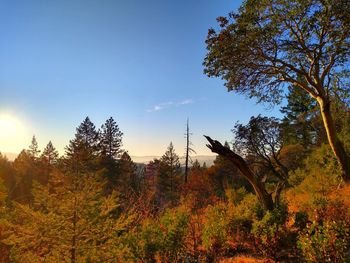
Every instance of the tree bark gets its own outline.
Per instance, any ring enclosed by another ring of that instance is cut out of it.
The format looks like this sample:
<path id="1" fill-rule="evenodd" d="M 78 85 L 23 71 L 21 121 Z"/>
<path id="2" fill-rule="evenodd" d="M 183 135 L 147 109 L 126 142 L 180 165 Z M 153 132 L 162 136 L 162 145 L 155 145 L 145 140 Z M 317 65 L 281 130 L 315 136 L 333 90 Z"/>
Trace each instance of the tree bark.
<path id="1" fill-rule="evenodd" d="M 342 170 L 342 178 L 346 184 L 350 184 L 350 156 L 346 152 L 344 148 L 343 144 L 338 138 L 336 130 L 335 125 L 331 112 L 330 101 L 326 99 L 319 96 L 317 99 L 318 104 L 319 104 L 322 117 L 327 136 L 328 141 L 332 150 L 333 151 Z"/>
<path id="2" fill-rule="evenodd" d="M 242 174 L 249 182 L 252 186 L 259 200 L 265 209 L 266 210 L 273 210 L 274 206 L 273 200 L 271 195 L 267 192 L 263 183 L 257 178 L 249 167 L 245 160 L 240 156 L 228 148 L 223 146 L 219 141 L 213 140 L 208 136 L 204 136 L 210 144 L 207 144 L 207 147 L 213 152 L 218 154 L 222 156 L 234 164 L 239 170 Z"/>

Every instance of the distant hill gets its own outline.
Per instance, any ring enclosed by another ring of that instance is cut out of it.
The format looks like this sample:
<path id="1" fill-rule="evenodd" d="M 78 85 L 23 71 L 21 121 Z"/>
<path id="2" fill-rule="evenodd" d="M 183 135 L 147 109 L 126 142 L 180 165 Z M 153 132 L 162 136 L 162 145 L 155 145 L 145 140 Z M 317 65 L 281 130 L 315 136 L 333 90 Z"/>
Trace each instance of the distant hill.
<path id="1" fill-rule="evenodd" d="M 154 159 L 158 159 L 161 157 L 159 156 L 131 156 L 131 158 L 133 161 L 133 162 L 137 163 L 141 163 L 145 164 L 148 163 Z"/>
<path id="2" fill-rule="evenodd" d="M 9 161 L 14 161 L 18 155 L 19 154 L 7 152 L 0 152 L 5 156 L 6 156 Z"/>
<path id="3" fill-rule="evenodd" d="M 198 156 L 193 156 L 191 157 L 193 161 L 197 159 L 202 166 L 204 162 L 205 162 L 207 166 L 211 166 L 213 163 L 216 157 L 217 156 L 205 155 L 196 155 Z M 132 160 L 136 163 L 141 163 L 146 164 L 153 160 L 154 159 L 159 159 L 162 157 L 160 156 L 131 156 Z M 184 158 L 181 158 L 180 161 L 182 165 L 184 162 Z"/>
<path id="4" fill-rule="evenodd" d="M 217 155 L 196 155 L 198 156 L 193 156 L 191 157 L 194 162 L 197 159 L 202 166 L 204 162 L 206 163 L 207 167 L 211 166 L 216 158 Z"/>
<path id="5" fill-rule="evenodd" d="M 193 161 L 197 159 L 202 166 L 204 162 L 205 162 L 207 166 L 211 166 L 213 163 L 216 157 L 217 156 L 211 155 L 196 155 L 198 156 L 193 156 L 191 157 Z M 131 156 L 132 160 L 136 163 L 142 164 L 146 164 L 153 160 L 154 159 L 159 159 L 162 157 L 160 156 Z M 2 152 L 3 155 L 7 157 L 9 161 L 14 161 L 18 155 L 19 154 L 8 152 Z M 184 163 L 184 158 L 180 158 L 181 165 L 182 164 Z"/>

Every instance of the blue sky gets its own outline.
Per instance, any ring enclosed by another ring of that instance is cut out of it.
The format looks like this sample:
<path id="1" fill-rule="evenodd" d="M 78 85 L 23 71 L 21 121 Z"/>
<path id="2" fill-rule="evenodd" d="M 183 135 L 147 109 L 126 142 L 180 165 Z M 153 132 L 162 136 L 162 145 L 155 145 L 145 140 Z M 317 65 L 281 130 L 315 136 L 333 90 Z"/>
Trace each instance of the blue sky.
<path id="1" fill-rule="evenodd" d="M 0 2 L 0 30 L 1 34 L 0 49 L 0 112 L 14 118 L 21 123 L 23 131 L 18 137 L 0 139 L 0 151 L 16 152 L 29 145 L 31 137 L 35 133 L 40 146 L 44 147 L 49 140 L 63 153 L 64 147 L 74 135 L 76 128 L 87 115 L 98 127 L 112 115 L 124 133 L 124 147 L 132 155 L 163 155 L 171 140 L 180 156 L 184 151 L 185 141 L 184 137 L 186 118 L 190 119 L 193 147 L 199 154 L 210 154 L 202 135 L 206 134 L 220 140 L 232 140 L 231 130 L 236 121 L 246 122 L 250 116 L 259 114 L 276 115 L 279 111 L 267 111 L 263 106 L 236 94 L 227 92 L 220 79 L 210 79 L 203 74 L 202 62 L 206 52 L 204 43 L 208 28 L 216 25 L 215 18 L 237 9 L 242 1 L 216 0 L 158 1 L 152 0 L 56 1 L 27 1 L 5 0 Z"/>

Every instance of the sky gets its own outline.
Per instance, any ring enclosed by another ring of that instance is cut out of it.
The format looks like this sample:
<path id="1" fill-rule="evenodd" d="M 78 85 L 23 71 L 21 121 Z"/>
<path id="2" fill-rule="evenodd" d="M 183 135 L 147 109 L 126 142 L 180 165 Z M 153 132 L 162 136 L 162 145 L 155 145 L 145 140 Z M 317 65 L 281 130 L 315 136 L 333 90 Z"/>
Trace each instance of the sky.
<path id="1" fill-rule="evenodd" d="M 112 115 L 123 133 L 123 148 L 134 156 L 163 155 L 171 140 L 179 156 L 184 155 L 186 121 L 189 117 L 192 147 L 198 155 L 211 155 L 210 150 L 206 148 L 204 134 L 221 141 L 231 141 L 233 137 L 231 130 L 237 121 L 244 123 L 252 116 L 258 114 L 279 116 L 278 109 L 269 109 L 253 100 L 227 91 L 220 79 L 210 78 L 203 74 L 202 63 L 206 53 L 205 39 L 209 28 L 218 26 L 215 19 L 237 9 L 242 1 L 216 0 L 165 0 L 110 0 L 96 1 L 88 0 L 32 1 L 2 0 L 0 7 L 0 152 L 17 152 L 28 147 L 34 134 L 42 149 L 50 140 L 63 155 L 64 148 L 74 136 L 76 128 L 87 115 L 98 128 Z"/>

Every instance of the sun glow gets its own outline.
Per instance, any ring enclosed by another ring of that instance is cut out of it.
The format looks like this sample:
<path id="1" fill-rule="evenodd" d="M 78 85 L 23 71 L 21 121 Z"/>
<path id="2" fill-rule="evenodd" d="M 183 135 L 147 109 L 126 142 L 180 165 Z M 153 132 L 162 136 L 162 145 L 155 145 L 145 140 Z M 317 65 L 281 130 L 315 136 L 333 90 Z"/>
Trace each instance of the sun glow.
<path id="1" fill-rule="evenodd" d="M 0 112 L 0 151 L 7 152 L 17 152 L 20 145 L 19 145 L 23 140 L 26 134 L 26 129 L 23 123 L 19 119 L 15 117 L 10 114 L 1 114 Z"/>

